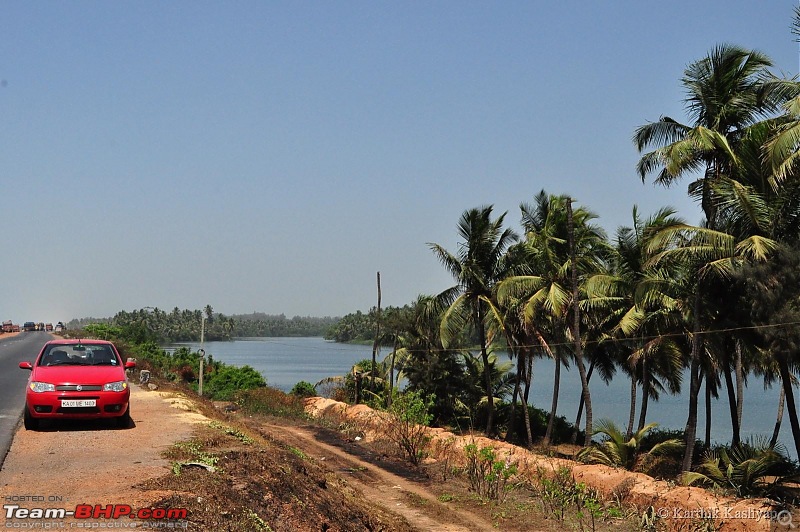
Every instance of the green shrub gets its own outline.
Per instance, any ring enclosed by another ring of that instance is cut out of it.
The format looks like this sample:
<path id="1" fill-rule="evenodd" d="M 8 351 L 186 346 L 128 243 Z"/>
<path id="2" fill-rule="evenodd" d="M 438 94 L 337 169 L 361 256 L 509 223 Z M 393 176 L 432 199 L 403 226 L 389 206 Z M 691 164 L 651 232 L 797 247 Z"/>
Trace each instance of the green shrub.
<path id="1" fill-rule="evenodd" d="M 300 381 L 294 385 L 289 394 L 295 395 L 301 397 L 313 397 L 317 395 L 316 389 L 311 383 L 304 381 Z"/>
<path id="2" fill-rule="evenodd" d="M 599 444 L 593 444 L 584 448 L 577 454 L 577 458 L 585 463 L 606 465 L 614 467 L 622 467 L 632 471 L 640 456 L 644 454 L 655 456 L 673 454 L 682 450 L 684 445 L 682 441 L 677 439 L 670 439 L 662 441 L 654 445 L 648 450 L 642 449 L 640 443 L 645 435 L 658 424 L 652 423 L 647 425 L 629 438 L 611 420 L 601 419 L 596 425 L 595 434 L 604 434 L 607 438 Z"/>
<path id="3" fill-rule="evenodd" d="M 217 370 L 207 376 L 203 392 L 212 399 L 221 400 L 230 400 L 236 391 L 249 390 L 255 388 L 266 387 L 266 382 L 260 373 L 248 365 L 238 367 L 225 365 L 221 365 Z"/>
<path id="4" fill-rule="evenodd" d="M 432 396 L 423 397 L 420 392 L 412 391 L 394 393 L 392 403 L 387 412 L 386 434 L 390 441 L 394 442 L 412 463 L 416 465 L 427 455 L 426 450 L 431 438 L 427 433 L 427 426 L 432 418 L 430 411 L 433 404 Z"/>
<path id="5" fill-rule="evenodd" d="M 468 444 L 465 448 L 467 462 L 466 471 L 472 488 L 481 498 L 501 503 L 508 488 L 508 480 L 517 473 L 517 466 L 502 460 L 497 460 L 496 451 L 490 447 L 484 447 L 479 450 L 475 444 Z"/>
<path id="6" fill-rule="evenodd" d="M 707 451 L 702 461 L 695 471 L 683 473 L 681 480 L 685 485 L 704 484 L 734 491 L 738 497 L 757 495 L 773 495 L 780 490 L 782 481 L 791 480 L 797 475 L 797 466 L 787 458 L 784 448 L 772 448 L 765 439 L 752 438 L 748 441 L 732 447 L 722 447 L 711 451 Z"/>

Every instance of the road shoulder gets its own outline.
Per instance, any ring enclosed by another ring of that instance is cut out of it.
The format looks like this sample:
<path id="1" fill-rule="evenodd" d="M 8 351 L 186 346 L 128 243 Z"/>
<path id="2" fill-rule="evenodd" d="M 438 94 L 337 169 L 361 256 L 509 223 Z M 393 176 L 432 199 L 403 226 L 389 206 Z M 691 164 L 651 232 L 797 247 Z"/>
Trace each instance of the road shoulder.
<path id="1" fill-rule="evenodd" d="M 131 389 L 131 409 L 134 427 L 120 430 L 105 422 L 55 424 L 40 431 L 29 431 L 19 427 L 0 471 L 0 501 L 19 503 L 22 508 L 35 506 L 34 502 L 45 502 L 48 507 L 61 506 L 68 509 L 79 504 L 101 505 L 126 504 L 135 508 L 145 506 L 156 494 L 133 487 L 144 480 L 157 477 L 169 471 L 170 463 L 161 454 L 174 443 L 189 438 L 198 422 L 207 420 L 200 413 L 190 411 L 191 405 L 178 394 L 146 390 L 134 385 Z"/>

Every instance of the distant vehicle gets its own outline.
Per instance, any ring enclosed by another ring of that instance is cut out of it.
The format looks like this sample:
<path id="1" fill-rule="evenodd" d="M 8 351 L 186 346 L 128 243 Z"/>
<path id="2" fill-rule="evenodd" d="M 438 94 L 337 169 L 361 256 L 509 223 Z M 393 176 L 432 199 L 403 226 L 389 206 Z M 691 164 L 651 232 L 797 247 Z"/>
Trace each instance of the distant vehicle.
<path id="1" fill-rule="evenodd" d="M 52 323 L 47 323 L 45 326 L 45 330 L 48 332 L 52 332 L 54 328 Z"/>
<path id="2" fill-rule="evenodd" d="M 13 324 L 11 320 L 7 320 L 2 323 L 2 332 L 4 333 L 8 333 L 13 332 Z"/>
<path id="3" fill-rule="evenodd" d="M 55 332 L 61 332 L 64 330 L 66 330 L 66 326 L 61 322 L 58 322 L 55 327 Z"/>
<path id="4" fill-rule="evenodd" d="M 19 324 L 16 324 L 12 325 L 12 332 L 20 332 L 20 328 Z"/>
<path id="5" fill-rule="evenodd" d="M 31 371 L 26 392 L 26 402 L 24 410 L 24 425 L 27 430 L 36 430 L 43 419 L 114 419 L 119 427 L 128 427 L 131 422 L 129 401 L 130 391 L 125 370 L 136 366 L 132 359 L 124 363 L 116 348 L 111 342 L 99 340 L 60 339 L 46 342 L 33 364 L 26 362 L 19 363 L 19 367 Z"/>
<path id="6" fill-rule="evenodd" d="M 36 324 L 36 330 L 39 331 L 44 331 L 45 329 L 45 324 L 42 322 L 40 322 Z"/>
<path id="7" fill-rule="evenodd" d="M 25 322 L 23 326 L 23 330 L 27 332 L 34 331 L 36 331 L 36 325 L 34 322 L 30 321 L 29 322 Z"/>

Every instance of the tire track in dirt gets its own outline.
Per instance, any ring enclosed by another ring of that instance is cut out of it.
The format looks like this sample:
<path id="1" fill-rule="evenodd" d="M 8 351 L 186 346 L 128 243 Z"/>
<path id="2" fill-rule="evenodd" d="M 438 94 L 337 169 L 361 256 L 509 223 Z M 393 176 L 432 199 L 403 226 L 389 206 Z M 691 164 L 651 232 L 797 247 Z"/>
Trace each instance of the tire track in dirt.
<path id="1" fill-rule="evenodd" d="M 424 531 L 447 532 L 496 531 L 496 527 L 475 514 L 458 513 L 438 500 L 436 496 L 418 483 L 383 468 L 368 459 L 368 452 L 356 445 L 347 450 L 348 444 L 341 442 L 321 441 L 319 428 L 304 426 L 284 426 L 261 422 L 259 430 L 263 435 L 291 448 L 297 449 L 331 472 L 345 478 L 362 492 L 368 500 L 402 516 L 413 526 Z"/>

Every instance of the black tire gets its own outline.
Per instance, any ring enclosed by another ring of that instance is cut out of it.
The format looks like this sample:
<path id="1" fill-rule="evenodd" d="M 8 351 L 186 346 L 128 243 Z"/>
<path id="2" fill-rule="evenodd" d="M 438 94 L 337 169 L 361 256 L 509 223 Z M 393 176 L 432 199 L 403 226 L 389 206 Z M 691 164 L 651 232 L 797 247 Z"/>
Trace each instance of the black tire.
<path id="1" fill-rule="evenodd" d="M 130 413 L 130 405 L 128 405 L 125 414 L 117 418 L 116 417 L 116 421 L 117 427 L 122 428 L 127 428 L 131 426 L 132 420 Z"/>
<path id="2" fill-rule="evenodd" d="M 39 427 L 39 420 L 35 418 L 31 415 L 27 403 L 24 408 L 24 426 L 26 430 L 37 430 Z"/>

